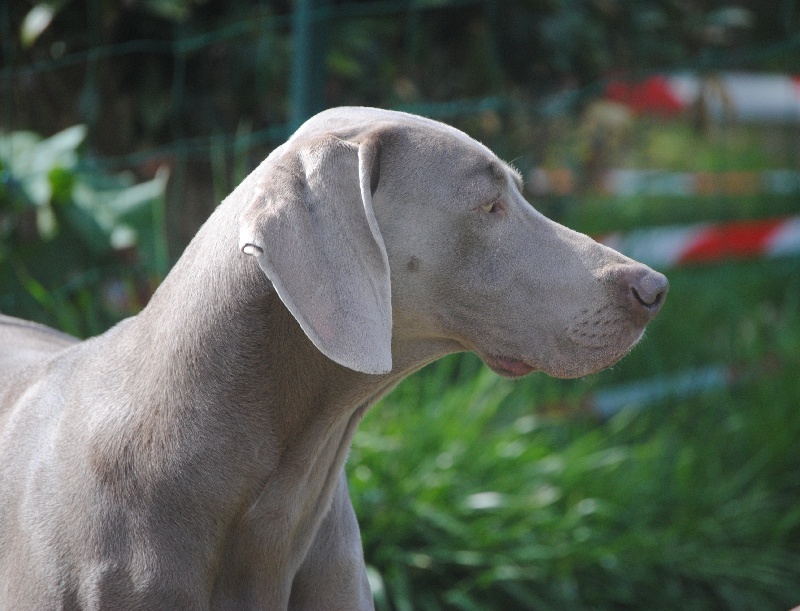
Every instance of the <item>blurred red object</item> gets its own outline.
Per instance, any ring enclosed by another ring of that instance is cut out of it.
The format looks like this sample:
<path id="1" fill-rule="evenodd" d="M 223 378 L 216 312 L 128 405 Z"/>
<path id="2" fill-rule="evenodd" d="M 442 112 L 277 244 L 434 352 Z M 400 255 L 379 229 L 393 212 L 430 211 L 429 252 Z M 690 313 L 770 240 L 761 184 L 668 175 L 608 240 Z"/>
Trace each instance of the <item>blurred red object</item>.
<path id="1" fill-rule="evenodd" d="M 677 115 L 684 107 L 684 102 L 676 95 L 670 82 L 665 76 L 653 76 L 635 83 L 620 81 L 613 81 L 608 84 L 605 91 L 605 98 L 627 106 L 637 113 L 661 114 L 667 116 Z"/>

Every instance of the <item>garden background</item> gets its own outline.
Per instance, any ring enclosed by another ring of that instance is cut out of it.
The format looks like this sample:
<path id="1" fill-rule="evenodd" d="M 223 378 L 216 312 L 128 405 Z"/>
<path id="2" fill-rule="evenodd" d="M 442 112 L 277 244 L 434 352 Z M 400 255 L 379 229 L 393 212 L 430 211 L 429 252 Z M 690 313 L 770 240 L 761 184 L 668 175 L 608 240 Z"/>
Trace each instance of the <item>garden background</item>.
<path id="1" fill-rule="evenodd" d="M 526 178 L 526 195 L 538 209 L 570 227 L 635 248 L 669 276 L 672 286 L 666 305 L 640 345 L 612 370 L 566 382 L 535 374 L 519 381 L 501 380 L 471 355 L 452 355 L 409 378 L 368 414 L 355 438 L 348 468 L 377 609 L 699 609 L 786 610 L 800 603 L 800 263 L 799 249 L 741 245 L 748 231 L 794 230 L 800 210 L 800 111 L 792 96 L 800 69 L 800 9 L 794 0 L 772 2 L 577 0 L 307 0 L 285 1 L 157 0 L 11 0 L 0 6 L 0 310 L 87 337 L 138 311 L 215 205 L 306 117 L 328 106 L 372 105 L 415 112 L 455 124 L 516 165 Z M 737 78 L 753 78 L 756 93 L 783 78 L 785 104 L 773 112 L 748 114 L 736 96 Z M 703 251 L 708 257 L 664 255 L 684 237 L 733 221 L 732 240 Z"/>

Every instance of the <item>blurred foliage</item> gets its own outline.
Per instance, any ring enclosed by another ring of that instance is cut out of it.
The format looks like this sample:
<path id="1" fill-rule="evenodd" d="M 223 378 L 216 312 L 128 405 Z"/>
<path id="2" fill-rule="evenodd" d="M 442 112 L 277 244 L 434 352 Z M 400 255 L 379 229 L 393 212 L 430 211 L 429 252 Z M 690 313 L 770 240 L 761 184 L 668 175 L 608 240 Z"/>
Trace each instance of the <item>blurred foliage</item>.
<path id="1" fill-rule="evenodd" d="M 45 321 L 77 335 L 98 333 L 123 316 L 138 311 L 149 295 L 148 280 L 165 271 L 165 250 L 158 220 L 152 211 L 162 204 L 167 175 L 161 173 L 151 181 L 135 184 L 130 176 L 105 174 L 80 163 L 80 146 L 87 134 L 84 126 L 74 126 L 44 140 L 30 132 L 13 132 L 0 138 L 0 310 Z"/>
<path id="2" fill-rule="evenodd" d="M 584 110 L 609 79 L 623 74 L 634 77 L 656 71 L 690 69 L 701 72 L 733 68 L 800 71 L 797 30 L 800 13 L 791 1 L 778 3 L 656 0 L 434 0 L 316 0 L 313 15 L 327 69 L 317 106 L 374 105 L 434 115 L 462 128 L 525 170 L 544 161 L 563 116 Z M 289 0 L 255 2 L 210 0 L 137 0 L 120 4 L 109 0 L 51 0 L 31 3 L 11 2 L 0 11 L 5 18 L 0 85 L 6 93 L 0 120 L 8 130 L 20 126 L 49 135 L 79 122 L 88 125 L 87 148 L 108 166 L 133 168 L 141 178 L 152 178 L 155 167 L 170 166 L 174 180 L 167 195 L 171 258 L 175 258 L 223 194 L 232 189 L 243 168 L 252 168 L 288 135 L 286 127 L 297 101 L 291 99 L 290 72 L 294 60 L 304 50 L 295 48 L 291 32 L 293 3 Z M 577 152 L 584 166 L 594 162 L 592 150 Z M 667 142 L 652 146 L 654 151 L 674 150 Z"/>
<path id="3" fill-rule="evenodd" d="M 367 104 L 385 106 L 424 101 L 442 101 L 501 93 L 525 104 L 571 85 L 588 86 L 613 74 L 694 67 L 743 69 L 766 66 L 771 59 L 737 52 L 747 45 L 785 42 L 795 31 L 800 15 L 789 1 L 776 10 L 763 2 L 727 4 L 714 1 L 543 0 L 353 1 L 333 0 L 322 8 L 328 47 L 324 106 Z M 293 53 L 289 16 L 292 5 L 288 0 L 256 3 L 242 1 L 148 0 L 129 2 L 60 0 L 33 4 L 14 3 L 7 9 L 16 34 L 2 50 L 18 64 L 62 62 L 101 44 L 106 49 L 131 45 L 131 52 L 90 54 L 75 66 L 71 61 L 61 70 L 37 70 L 14 83 L 15 120 L 50 133 L 74 123 L 76 107 L 90 125 L 93 146 L 105 154 L 128 152 L 174 139 L 178 135 L 231 133 L 243 122 L 258 128 L 286 121 L 288 110 L 288 75 Z M 58 90 L 59 94 L 29 107 L 22 102 L 29 91 Z M 782 70 L 800 69 L 798 54 L 780 54 Z M 113 132 L 94 128 L 114 123 Z"/>

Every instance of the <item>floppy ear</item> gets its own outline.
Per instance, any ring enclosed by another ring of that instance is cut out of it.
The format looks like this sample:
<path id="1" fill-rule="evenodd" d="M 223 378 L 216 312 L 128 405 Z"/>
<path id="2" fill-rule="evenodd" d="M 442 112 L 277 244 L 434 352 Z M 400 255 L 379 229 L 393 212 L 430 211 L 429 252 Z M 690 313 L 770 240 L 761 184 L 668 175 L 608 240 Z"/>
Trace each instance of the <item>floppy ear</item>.
<path id="1" fill-rule="evenodd" d="M 330 135 L 295 143 L 273 159 L 269 157 L 240 187 L 248 201 L 240 217 L 240 248 L 247 254 L 254 256 L 281 299 L 317 348 L 333 361 L 357 371 L 374 374 L 387 373 L 392 369 L 391 344 L 392 321 L 390 275 L 387 253 L 372 207 L 373 178 L 378 176 L 378 141 L 373 137 L 357 145 Z"/>

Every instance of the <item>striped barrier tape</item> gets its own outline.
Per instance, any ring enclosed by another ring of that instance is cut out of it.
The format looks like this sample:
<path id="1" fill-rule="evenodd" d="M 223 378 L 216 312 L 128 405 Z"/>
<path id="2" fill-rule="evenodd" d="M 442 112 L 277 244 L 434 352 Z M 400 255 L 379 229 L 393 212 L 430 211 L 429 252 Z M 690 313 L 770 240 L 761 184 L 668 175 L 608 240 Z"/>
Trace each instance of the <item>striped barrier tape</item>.
<path id="1" fill-rule="evenodd" d="M 636 411 L 644 409 L 649 405 L 667 400 L 675 401 L 694 398 L 710 392 L 724 390 L 765 375 L 770 375 L 783 369 L 784 365 L 779 359 L 773 356 L 767 356 L 759 362 L 745 366 L 727 365 L 722 364 L 683 370 L 675 373 L 657 376 L 604 388 L 582 398 L 577 405 L 557 402 L 543 405 L 539 409 L 544 416 L 562 417 L 578 414 L 584 414 L 605 421 L 623 411 Z"/>
<path id="2" fill-rule="evenodd" d="M 713 391 L 726 389 L 741 380 L 742 376 L 738 368 L 725 365 L 717 365 L 680 371 L 674 374 L 662 375 L 600 389 L 589 395 L 582 397 L 577 404 L 557 401 L 539 406 L 538 413 L 543 416 L 557 419 L 578 415 L 582 415 L 605 421 L 623 411 L 639 411 L 652 404 L 667 400 L 676 400 L 689 399 Z"/>
<path id="3" fill-rule="evenodd" d="M 742 380 L 742 372 L 736 367 L 725 365 L 715 365 L 706 367 L 684 370 L 673 374 L 657 376 L 600 389 L 589 395 L 583 397 L 576 403 L 556 401 L 539 406 L 537 410 L 540 415 L 557 419 L 578 415 L 582 415 L 606 421 L 623 411 L 639 411 L 653 404 L 667 400 L 681 400 L 690 399 L 709 392 L 723 390 L 734 385 Z"/>
<path id="4" fill-rule="evenodd" d="M 703 74 L 688 72 L 660 74 L 637 80 L 615 80 L 608 83 L 604 93 L 604 98 L 629 107 L 633 112 L 670 116 L 685 112 L 700 102 L 711 119 L 718 121 L 731 120 L 762 123 L 796 123 L 800 117 L 800 76 L 792 74 L 739 72 L 729 71 Z"/>
<path id="5" fill-rule="evenodd" d="M 607 420 L 623 410 L 640 409 L 649 404 L 668 399 L 680 400 L 694 397 L 707 392 L 725 389 L 741 378 L 737 369 L 727 366 L 710 366 L 702 368 L 682 371 L 669 376 L 661 376 L 599 390 L 586 400 L 586 407 L 602 420 Z"/>
<path id="6" fill-rule="evenodd" d="M 800 171 L 788 169 L 753 171 L 701 172 L 683 172 L 659 170 L 613 169 L 605 172 L 595 187 L 603 194 L 624 197 L 637 195 L 678 197 L 723 195 L 734 196 L 769 194 L 774 195 L 788 195 L 800 192 Z M 526 188 L 538 196 L 557 195 L 561 196 L 578 193 L 581 182 L 579 173 L 567 168 L 555 169 L 535 168 L 527 174 Z"/>
<path id="7" fill-rule="evenodd" d="M 800 254 L 800 215 L 775 219 L 731 222 L 726 224 L 699 224 L 675 227 L 661 227 L 635 230 L 625 233 L 613 233 L 598 237 L 598 241 L 642 263 L 661 269 L 696 263 L 707 263 L 734 258 L 768 258 Z"/>

